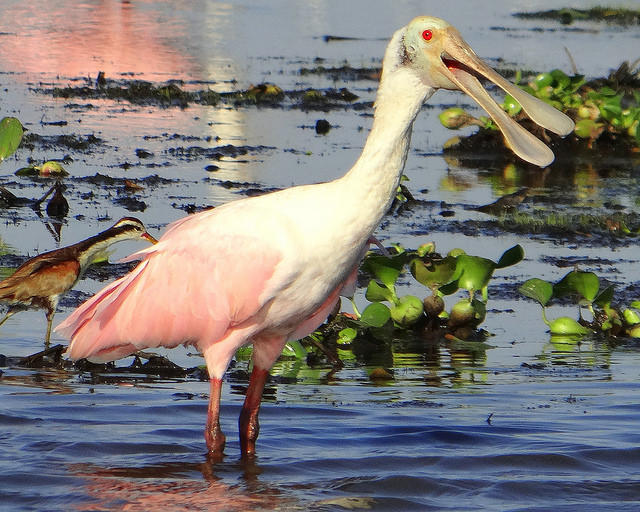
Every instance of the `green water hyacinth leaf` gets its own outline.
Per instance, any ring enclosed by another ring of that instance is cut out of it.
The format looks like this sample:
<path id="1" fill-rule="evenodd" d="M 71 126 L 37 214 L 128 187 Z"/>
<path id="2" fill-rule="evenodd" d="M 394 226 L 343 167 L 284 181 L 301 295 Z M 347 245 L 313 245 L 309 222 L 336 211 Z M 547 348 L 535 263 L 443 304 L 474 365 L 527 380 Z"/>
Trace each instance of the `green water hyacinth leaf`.
<path id="1" fill-rule="evenodd" d="M 425 243 L 420 246 L 416 251 L 419 257 L 423 257 L 435 251 L 435 244 L 432 242 L 428 242 L 430 243 Z"/>
<path id="2" fill-rule="evenodd" d="M 0 162 L 5 159 L 16 151 L 23 137 L 23 128 L 19 120 L 13 117 L 4 117 L 0 122 Z"/>
<path id="3" fill-rule="evenodd" d="M 438 290 L 438 292 L 445 296 L 451 295 L 458 291 L 459 287 L 458 285 L 458 281 L 457 280 L 449 283 L 440 287 Z"/>
<path id="4" fill-rule="evenodd" d="M 626 331 L 630 337 L 636 338 L 640 338 L 640 324 L 636 324 Z"/>
<path id="5" fill-rule="evenodd" d="M 554 80 L 551 73 L 541 73 L 534 78 L 532 84 L 535 89 L 539 91 L 546 87 L 551 86 Z"/>
<path id="6" fill-rule="evenodd" d="M 482 257 L 464 254 L 457 257 L 457 262 L 456 271 L 454 277 L 458 275 L 457 283 L 460 288 L 472 291 L 475 290 L 481 290 L 487 286 L 496 267 L 495 262 Z"/>
<path id="7" fill-rule="evenodd" d="M 460 248 L 455 248 L 451 250 L 450 250 L 447 256 L 450 256 L 456 258 L 461 255 L 464 254 L 466 254 L 464 250 Z"/>
<path id="8" fill-rule="evenodd" d="M 371 274 L 385 286 L 390 289 L 393 289 L 397 280 L 406 261 L 406 255 L 403 253 L 390 258 L 383 256 L 371 256 L 365 259 L 362 269 Z"/>
<path id="9" fill-rule="evenodd" d="M 371 279 L 367 288 L 365 296 L 370 302 L 380 302 L 384 301 L 395 302 L 397 298 L 394 292 L 385 286 L 382 286 L 375 281 Z"/>
<path id="10" fill-rule="evenodd" d="M 288 341 L 282 353 L 286 356 L 292 356 L 298 359 L 305 359 L 308 355 L 307 351 L 298 340 L 293 341 Z"/>
<path id="11" fill-rule="evenodd" d="M 505 98 L 502 106 L 509 116 L 513 117 L 521 112 L 522 108 L 519 102 L 512 97 L 511 95 L 507 94 Z"/>
<path id="12" fill-rule="evenodd" d="M 339 344 L 349 344 L 355 340 L 357 336 L 358 332 L 356 329 L 348 327 L 343 329 L 338 333 L 338 337 L 336 341 Z"/>
<path id="13" fill-rule="evenodd" d="M 626 322 L 630 325 L 633 325 L 640 324 L 640 315 L 634 311 L 630 309 L 626 309 L 623 311 L 623 315 L 625 322 Z"/>
<path id="14" fill-rule="evenodd" d="M 410 269 L 411 273 L 416 280 L 423 285 L 428 287 L 441 286 L 450 282 L 456 270 L 457 262 L 455 257 L 448 256 L 440 260 L 432 261 L 427 263 L 417 258 L 413 259 L 410 264 Z"/>
<path id="15" fill-rule="evenodd" d="M 509 249 L 504 252 L 495 266 L 496 269 L 500 269 L 517 264 L 523 260 L 525 255 L 524 250 L 519 244 Z"/>
<path id="16" fill-rule="evenodd" d="M 601 113 L 602 117 L 611 122 L 612 121 L 620 116 L 622 112 L 621 99 L 622 101 L 622 94 L 620 94 L 615 96 L 607 98 L 607 99 L 598 105 Z"/>
<path id="17" fill-rule="evenodd" d="M 590 119 L 582 119 L 577 122 L 575 126 L 574 131 L 576 135 L 582 138 L 595 139 L 603 132 L 604 128 L 604 124 L 595 121 Z"/>
<path id="18" fill-rule="evenodd" d="M 571 83 L 571 78 L 562 71 L 558 69 L 554 69 L 549 73 L 553 79 L 553 85 L 562 89 L 566 89 Z"/>
<path id="19" fill-rule="evenodd" d="M 592 272 L 585 272 L 577 270 L 573 270 L 566 275 L 558 282 L 554 285 L 553 290 L 554 296 L 560 297 L 576 293 L 589 302 L 593 301 L 597 295 L 599 288 L 599 278 Z"/>
<path id="20" fill-rule="evenodd" d="M 613 299 L 614 291 L 614 285 L 610 285 L 599 293 L 593 302 L 597 305 L 603 307 L 611 306 L 610 305 Z"/>
<path id="21" fill-rule="evenodd" d="M 367 326 L 377 328 L 384 326 L 391 318 L 391 312 L 387 306 L 379 302 L 374 302 L 367 306 L 362 313 L 360 320 L 361 323 Z"/>
<path id="22" fill-rule="evenodd" d="M 573 335 L 580 336 L 585 335 L 591 332 L 590 330 L 571 317 L 559 317 L 549 322 L 548 324 L 551 334 L 566 335 Z"/>
<path id="23" fill-rule="evenodd" d="M 533 278 L 528 280 L 519 287 L 519 290 L 523 295 L 536 301 L 544 308 L 553 295 L 553 285 L 549 282 L 537 278 Z"/>
<path id="24" fill-rule="evenodd" d="M 628 306 L 640 310 L 640 301 L 634 301 Z"/>

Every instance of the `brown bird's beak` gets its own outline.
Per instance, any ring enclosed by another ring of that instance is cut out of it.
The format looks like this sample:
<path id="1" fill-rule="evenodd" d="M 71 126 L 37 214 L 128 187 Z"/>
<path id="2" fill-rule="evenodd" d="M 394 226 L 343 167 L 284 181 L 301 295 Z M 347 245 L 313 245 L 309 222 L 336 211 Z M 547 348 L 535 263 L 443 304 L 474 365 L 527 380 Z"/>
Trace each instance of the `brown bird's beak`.
<path id="1" fill-rule="evenodd" d="M 503 134 L 508 147 L 521 158 L 540 167 L 544 167 L 550 164 L 554 158 L 553 152 L 541 141 L 508 116 L 504 110 L 491 97 L 481 84 L 477 77 L 482 77 L 492 82 L 519 102 L 530 119 L 542 127 L 561 136 L 565 136 L 573 131 L 574 123 L 570 118 L 543 101 L 530 95 L 501 76 L 483 62 L 463 39 L 459 32 L 453 26 L 447 26 L 441 39 L 442 51 L 442 65 L 435 66 L 440 73 L 441 82 L 439 86 L 446 89 L 461 90 L 470 96 L 490 115 Z"/>

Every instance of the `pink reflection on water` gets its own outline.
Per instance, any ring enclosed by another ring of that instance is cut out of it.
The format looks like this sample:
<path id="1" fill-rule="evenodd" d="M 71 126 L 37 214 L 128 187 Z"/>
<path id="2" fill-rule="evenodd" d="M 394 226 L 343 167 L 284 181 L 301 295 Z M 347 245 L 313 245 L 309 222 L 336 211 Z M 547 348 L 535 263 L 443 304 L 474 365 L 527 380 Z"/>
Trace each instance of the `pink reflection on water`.
<path id="1" fill-rule="evenodd" d="M 91 2 L 64 1 L 60 2 L 0 2 L 0 41 L 3 57 L 0 67 L 6 72 L 19 72 L 53 74 L 64 77 L 95 76 L 99 70 L 109 75 L 133 72 L 137 74 L 170 75 L 189 73 L 194 64 L 183 51 L 184 45 L 179 42 L 188 30 L 186 21 L 175 15 L 171 2 L 133 2 L 106 0 Z"/>
<path id="2" fill-rule="evenodd" d="M 228 484 L 214 474 L 214 467 L 209 463 L 166 463 L 150 466 L 126 468 L 108 468 L 90 464 L 75 464 L 69 467 L 73 473 L 84 480 L 88 501 L 74 507 L 86 511 L 118 511 L 137 512 L 160 511 L 164 512 L 224 510 L 228 512 L 299 509 L 291 497 L 284 496 L 280 490 L 270 488 L 258 482 L 255 473 L 258 469 L 254 466 L 245 468 L 244 479 L 232 485 Z"/>

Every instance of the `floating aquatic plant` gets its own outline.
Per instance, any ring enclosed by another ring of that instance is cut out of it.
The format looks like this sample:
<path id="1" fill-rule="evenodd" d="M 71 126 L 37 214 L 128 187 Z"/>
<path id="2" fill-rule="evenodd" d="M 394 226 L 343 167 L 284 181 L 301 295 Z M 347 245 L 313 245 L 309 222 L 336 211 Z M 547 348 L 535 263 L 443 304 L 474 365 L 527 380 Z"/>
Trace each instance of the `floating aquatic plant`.
<path id="1" fill-rule="evenodd" d="M 434 244 L 426 244 L 412 252 L 398 246 L 394 247 L 396 252 L 392 257 L 375 254 L 368 255 L 361 269 L 371 276 L 365 295 L 370 304 L 364 309 L 358 320 L 363 328 L 381 328 L 391 322 L 395 328 L 406 329 L 420 322 L 430 321 L 433 326 L 443 324 L 450 329 L 476 329 L 485 318 L 489 284 L 495 270 L 515 264 L 522 260 L 524 253 L 519 244 L 506 251 L 497 262 L 481 257 L 467 254 L 460 249 L 453 249 L 444 258 L 436 253 Z M 397 291 L 397 280 L 408 270 L 417 282 L 432 292 L 423 299 L 413 295 L 399 295 Z M 465 290 L 468 296 L 461 299 L 447 313 L 443 297 L 455 294 L 458 290 Z"/>
<path id="2" fill-rule="evenodd" d="M 4 117 L 0 122 L 0 163 L 15 152 L 22 141 L 23 133 L 23 129 L 22 125 L 18 119 L 13 117 Z"/>
<path id="3" fill-rule="evenodd" d="M 554 283 L 537 278 L 529 279 L 520 286 L 519 290 L 523 295 L 536 301 L 541 305 L 543 321 L 548 325 L 552 335 L 574 336 L 578 338 L 587 334 L 597 332 L 620 336 L 640 337 L 640 316 L 637 312 L 640 308 L 640 301 L 634 301 L 627 307 L 622 309 L 612 306 L 614 295 L 614 286 L 610 285 L 601 290 L 600 280 L 595 273 L 576 269 L 571 271 Z M 563 316 L 551 320 L 547 319 L 546 308 L 552 300 L 558 300 L 564 298 L 573 298 L 578 306 L 578 318 Z M 591 314 L 591 320 L 585 319 L 581 313 L 584 308 Z"/>

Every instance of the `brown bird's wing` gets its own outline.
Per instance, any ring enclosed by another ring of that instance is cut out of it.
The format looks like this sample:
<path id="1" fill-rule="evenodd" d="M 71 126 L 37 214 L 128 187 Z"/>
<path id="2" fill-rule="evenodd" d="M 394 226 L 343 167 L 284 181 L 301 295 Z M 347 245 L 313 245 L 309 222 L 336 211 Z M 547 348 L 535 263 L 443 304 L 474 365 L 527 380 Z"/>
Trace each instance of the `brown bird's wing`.
<path id="1" fill-rule="evenodd" d="M 67 292 L 76 282 L 80 268 L 79 262 L 75 259 L 60 261 L 60 255 L 52 255 L 45 253 L 26 262 L 17 269 L 15 273 L 0 282 L 0 301 L 12 303 L 21 303 L 38 305 L 42 303 L 42 299 Z"/>

